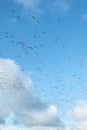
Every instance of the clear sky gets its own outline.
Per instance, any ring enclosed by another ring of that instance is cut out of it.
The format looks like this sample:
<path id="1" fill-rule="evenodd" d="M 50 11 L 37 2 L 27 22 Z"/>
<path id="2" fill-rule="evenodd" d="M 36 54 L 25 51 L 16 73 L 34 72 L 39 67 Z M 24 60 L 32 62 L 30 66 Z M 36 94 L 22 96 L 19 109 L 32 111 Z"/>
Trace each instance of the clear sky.
<path id="1" fill-rule="evenodd" d="M 87 130 L 87 1 L 85 0 L 0 0 L 0 129 L 3 130 L 41 130 Z"/>

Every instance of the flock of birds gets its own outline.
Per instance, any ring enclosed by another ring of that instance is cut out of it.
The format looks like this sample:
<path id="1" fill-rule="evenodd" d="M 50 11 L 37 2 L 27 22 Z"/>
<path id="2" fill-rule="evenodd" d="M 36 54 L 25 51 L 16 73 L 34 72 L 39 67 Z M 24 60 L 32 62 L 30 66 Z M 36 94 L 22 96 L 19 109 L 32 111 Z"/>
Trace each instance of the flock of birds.
<path id="1" fill-rule="evenodd" d="M 14 34 L 10 34 L 9 31 L 3 31 L 5 32 L 0 32 L 0 39 L 2 44 L 3 40 L 7 40 L 10 44 L 11 46 L 16 45 L 17 49 L 19 46 L 19 49 L 23 50 L 23 52 L 28 59 L 28 56 L 30 56 L 30 53 L 35 55 L 37 60 L 38 64 L 36 67 L 36 73 L 37 73 L 35 77 L 36 81 L 34 86 L 37 93 L 38 90 L 38 95 L 43 95 L 43 97 L 48 98 L 49 98 L 48 93 L 49 93 L 52 100 L 54 102 L 58 104 L 57 96 L 61 100 L 66 100 L 66 102 L 72 100 L 73 100 L 74 96 L 78 94 L 78 91 L 73 90 L 73 95 L 69 96 L 71 97 L 70 99 L 66 99 L 67 95 L 66 97 L 67 93 L 64 90 L 64 86 L 72 86 L 69 88 L 73 87 L 73 83 L 72 82 L 66 83 L 65 84 L 65 80 L 59 77 L 59 75 L 62 75 L 70 71 L 67 69 L 66 71 L 66 68 L 62 65 L 61 64 L 63 63 L 58 59 L 57 58 L 54 64 L 56 64 L 52 67 L 58 66 L 58 71 L 56 71 L 52 76 L 52 72 L 50 75 L 45 69 L 45 64 L 39 52 L 40 49 L 44 50 L 46 43 L 45 45 L 41 43 L 35 44 L 33 44 L 33 45 L 23 41 L 24 40 L 16 39 L 15 41 L 15 36 Z M 58 45 L 59 45 L 60 39 L 59 35 L 56 35 L 56 29 L 52 28 L 49 30 L 53 33 L 55 33 L 55 37 L 53 41 Z M 22 18 L 20 16 L 16 15 L 16 11 L 15 9 L 11 9 L 11 11 L 14 15 L 17 20 L 20 21 L 21 21 Z M 79 82 L 81 79 L 82 81 L 81 76 L 77 75 L 79 74 L 74 73 L 72 76 L 72 78 L 73 78 Z M 39 25 L 40 23 L 40 21 L 33 15 L 31 17 L 34 22 Z M 33 34 L 33 38 L 36 40 L 38 40 L 40 37 L 41 36 L 37 34 Z M 22 59 L 22 55 L 20 54 L 16 54 L 15 57 L 17 60 Z M 80 59 L 78 63 L 79 63 L 80 66 L 84 65 L 84 60 L 82 59 Z M 40 85 L 45 84 L 42 82 L 47 82 L 46 84 L 48 85 L 48 89 L 47 90 L 46 86 L 41 86 L 40 88 L 39 83 Z M 1 49 L 0 53 L 0 57 L 5 57 L 4 53 Z M 62 45 L 62 49 L 65 50 L 67 50 L 67 46 L 66 45 Z M 47 33 L 46 31 L 42 31 L 42 35 L 45 35 L 45 37 Z M 1 72 L 0 75 L 0 80 L 3 74 Z M 76 54 L 79 52 L 75 50 L 74 54 Z M 0 87 L 0 88 L 5 89 L 1 84 Z M 58 18 L 58 22 L 61 22 L 60 18 Z M 59 71 L 59 66 L 61 66 L 61 68 Z M 25 71 L 24 67 L 22 70 L 23 71 Z M 68 94 L 69 92 L 71 90 L 68 90 Z M 54 78 L 51 77 L 55 77 L 55 81 Z M 46 80 L 46 81 L 44 80 L 45 78 Z M 5 71 L 4 74 L 5 76 Z M 65 99 L 64 97 L 65 94 Z M 50 89 L 50 93 L 49 91 Z M 48 69 L 48 66 L 47 67 Z"/>

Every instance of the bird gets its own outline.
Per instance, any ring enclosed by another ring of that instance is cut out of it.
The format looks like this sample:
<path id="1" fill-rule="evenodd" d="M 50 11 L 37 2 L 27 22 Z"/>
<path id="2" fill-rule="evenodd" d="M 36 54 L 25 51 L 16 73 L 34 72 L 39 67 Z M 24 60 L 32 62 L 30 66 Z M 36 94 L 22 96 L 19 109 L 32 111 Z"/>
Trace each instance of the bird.
<path id="1" fill-rule="evenodd" d="M 39 24 L 40 23 L 37 19 L 37 24 Z"/>
<path id="2" fill-rule="evenodd" d="M 20 17 L 18 16 L 16 16 L 19 21 L 20 19 Z"/>
<path id="3" fill-rule="evenodd" d="M 11 9 L 11 10 L 14 14 L 16 12 L 15 9 Z"/>
<path id="4" fill-rule="evenodd" d="M 35 20 L 36 19 L 35 16 L 33 16 L 31 17 Z"/>
<path id="5" fill-rule="evenodd" d="M 46 34 L 45 30 L 43 33 L 44 34 Z"/>

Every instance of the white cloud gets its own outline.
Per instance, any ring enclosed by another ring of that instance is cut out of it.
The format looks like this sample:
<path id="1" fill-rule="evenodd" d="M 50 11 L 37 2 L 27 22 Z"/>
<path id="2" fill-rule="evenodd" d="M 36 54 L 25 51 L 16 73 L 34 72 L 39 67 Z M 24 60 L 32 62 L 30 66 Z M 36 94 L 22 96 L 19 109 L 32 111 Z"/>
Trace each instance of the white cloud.
<path id="1" fill-rule="evenodd" d="M 20 67 L 15 61 L 8 59 L 0 59 L 0 120 L 1 118 L 0 123 L 3 124 L 5 123 L 5 119 L 12 113 L 14 113 L 13 123 L 15 124 L 19 124 L 23 125 L 36 129 L 38 129 L 38 127 L 45 129 L 49 128 L 49 130 L 54 129 L 52 130 L 56 130 L 55 128 L 60 129 L 64 128 L 64 125 L 58 117 L 58 112 L 56 106 L 52 105 L 42 101 L 40 98 L 34 96 L 34 95 L 31 90 L 32 86 L 32 81 L 30 77 L 25 76 L 25 74 L 23 74 Z M 13 128 L 12 128 L 13 130 L 15 129 Z M 3 129 L 4 130 L 4 126 Z M 6 127 L 5 129 L 7 129 Z"/>
<path id="2" fill-rule="evenodd" d="M 87 121 L 78 121 L 72 125 L 73 130 L 87 130 Z"/>
<path id="3" fill-rule="evenodd" d="M 29 130 L 29 129 L 21 126 L 15 125 L 0 125 L 0 130 Z"/>
<path id="4" fill-rule="evenodd" d="M 65 130 L 57 127 L 53 128 L 55 127 L 46 127 L 42 126 L 41 128 L 41 126 L 29 128 L 20 126 L 21 125 L 0 125 L 0 130 L 30 130 L 28 129 L 33 130 Z"/>
<path id="5" fill-rule="evenodd" d="M 24 125 L 29 126 L 35 126 L 39 127 L 37 126 L 51 127 L 58 127 L 62 128 L 64 125 L 63 124 L 57 116 L 57 108 L 54 106 L 50 105 L 49 107 L 43 110 L 39 111 L 33 111 L 33 114 L 29 112 L 28 112 L 25 114 L 20 115 L 20 118 L 19 115 L 16 119 L 16 122 L 18 118 L 19 124 L 21 121 Z"/>
<path id="6" fill-rule="evenodd" d="M 63 130 L 63 129 L 59 127 L 60 128 L 56 127 L 33 127 L 32 130 Z"/>
<path id="7" fill-rule="evenodd" d="M 82 120 L 83 119 L 87 119 L 87 103 L 82 103 L 77 105 L 70 111 L 70 115 L 75 119 L 79 119 Z"/>
<path id="8" fill-rule="evenodd" d="M 82 102 L 84 103 L 78 104 L 69 112 L 70 116 L 74 119 L 72 124 L 70 126 L 70 130 L 87 130 L 87 102 Z"/>

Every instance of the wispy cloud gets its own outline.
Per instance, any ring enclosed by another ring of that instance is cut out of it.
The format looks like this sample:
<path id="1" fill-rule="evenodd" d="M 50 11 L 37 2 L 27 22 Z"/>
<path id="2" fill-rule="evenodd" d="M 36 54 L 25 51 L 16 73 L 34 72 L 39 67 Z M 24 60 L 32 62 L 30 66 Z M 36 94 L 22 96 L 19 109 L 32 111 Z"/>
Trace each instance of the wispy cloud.
<path id="1" fill-rule="evenodd" d="M 43 101 L 39 98 L 34 96 L 34 92 L 30 91 L 32 87 L 32 80 L 30 77 L 26 77 L 22 72 L 20 67 L 15 61 L 8 59 L 0 59 L 0 124 L 4 124 L 5 123 L 5 119 L 12 113 L 14 113 L 13 125 L 14 124 L 19 124 L 24 125 L 30 128 L 32 128 L 32 130 L 42 129 L 45 130 L 55 130 L 59 129 L 60 130 L 64 129 L 65 125 L 64 124 L 58 117 L 58 112 L 56 106 L 49 104 L 48 103 Z M 8 129 L 8 127 L 2 128 L 2 126 L 0 126 L 0 128 L 4 130 Z M 13 130 L 16 128 L 12 129 Z M 27 85 L 26 83 L 27 81 Z"/>
<path id="2" fill-rule="evenodd" d="M 49 1 L 43 0 L 45 1 L 39 0 L 16 0 L 14 1 L 20 4 L 24 7 L 31 10 L 32 11 L 41 12 L 45 12 L 46 10 L 50 11 L 50 10 L 54 11 L 58 11 L 66 13 L 67 12 L 71 9 L 71 2 L 72 4 L 71 0 L 47 0 Z"/>
<path id="3" fill-rule="evenodd" d="M 81 16 L 82 21 L 86 23 L 87 23 L 87 13 L 83 14 Z"/>
<path id="4" fill-rule="evenodd" d="M 32 11 L 37 10 L 40 2 L 40 0 L 16 0 L 14 1 L 20 4 L 25 8 L 32 10 Z"/>
<path id="5" fill-rule="evenodd" d="M 60 11 L 65 13 L 69 11 L 71 8 L 71 0 L 55 0 L 50 2 L 49 2 L 51 6 L 50 7 L 49 9 L 55 11 Z"/>

